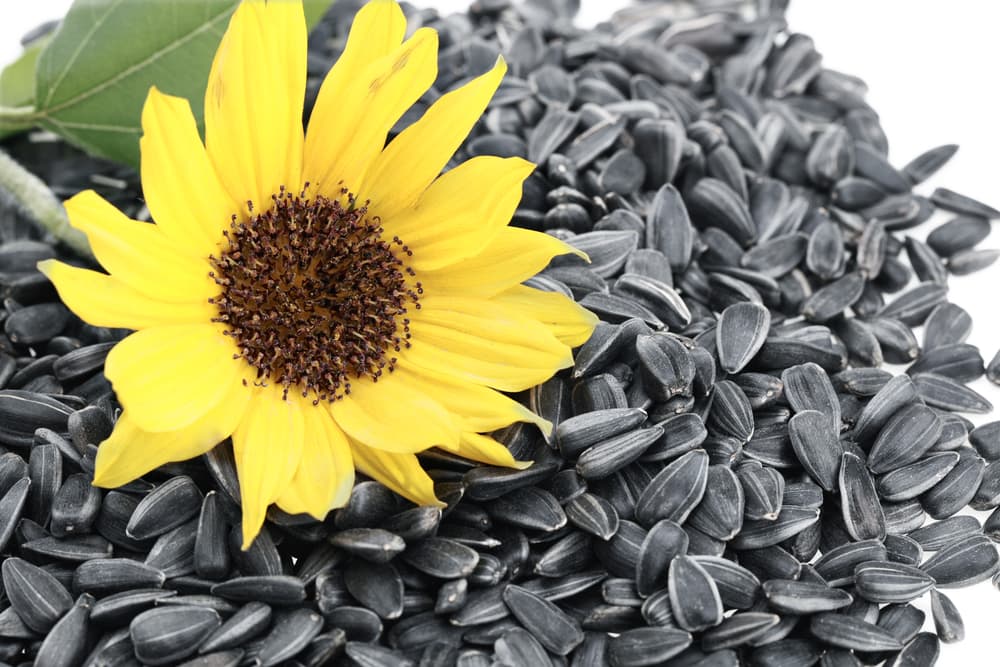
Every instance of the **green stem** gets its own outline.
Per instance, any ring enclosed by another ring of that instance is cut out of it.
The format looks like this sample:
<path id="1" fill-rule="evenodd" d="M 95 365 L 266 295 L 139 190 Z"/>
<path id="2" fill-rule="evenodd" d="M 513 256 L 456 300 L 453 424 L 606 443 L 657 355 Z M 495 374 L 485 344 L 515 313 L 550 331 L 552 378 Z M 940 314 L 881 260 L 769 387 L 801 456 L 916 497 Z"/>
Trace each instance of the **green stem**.
<path id="1" fill-rule="evenodd" d="M 25 129 L 29 128 L 35 124 L 41 116 L 33 106 L 10 107 L 0 105 L 0 133 L 6 133 Z"/>
<path id="2" fill-rule="evenodd" d="M 71 227 L 63 205 L 46 184 L 24 168 L 4 152 L 0 150 L 0 190 L 4 190 L 22 209 L 32 220 L 84 257 L 93 258 L 86 236 L 81 232 Z"/>

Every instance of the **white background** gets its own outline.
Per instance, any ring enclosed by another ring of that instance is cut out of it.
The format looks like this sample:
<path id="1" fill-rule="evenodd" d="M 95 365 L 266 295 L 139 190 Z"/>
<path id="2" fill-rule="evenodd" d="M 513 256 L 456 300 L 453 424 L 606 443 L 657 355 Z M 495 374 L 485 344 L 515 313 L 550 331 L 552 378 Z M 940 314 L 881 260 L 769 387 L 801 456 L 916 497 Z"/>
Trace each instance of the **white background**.
<path id="1" fill-rule="evenodd" d="M 928 194 L 935 185 L 943 185 L 1000 206 L 1000 188 L 996 187 L 1000 149 L 1000 89 L 996 67 L 1000 66 L 1000 42 L 995 31 L 1000 19 L 1000 3 L 986 0 L 794 0 L 788 17 L 792 30 L 812 36 L 828 67 L 863 77 L 870 86 L 869 100 L 879 113 L 890 142 L 890 158 L 899 167 L 925 149 L 945 142 L 962 145 L 953 162 L 921 190 Z M 970 589 L 948 591 L 965 619 L 966 641 L 943 648 L 940 665 L 991 665 L 1000 663 L 995 643 L 1000 605 L 1000 593 L 987 582 Z M 1000 346 L 1000 264 L 978 275 L 951 279 L 951 300 L 970 312 L 976 324 L 969 342 L 979 345 L 988 361 Z M 0 65 L 10 61 L 19 53 L 18 40 L 23 33 L 44 20 L 61 16 L 70 3 L 63 0 L 37 0 L 27 3 L 4 2 L 0 11 Z M 582 0 L 581 24 L 592 24 L 606 18 L 612 10 L 627 4 L 620 0 Z M 468 4 L 463 0 L 424 0 L 418 4 L 437 7 L 443 11 L 460 11 Z M 983 380 L 974 385 L 1000 408 L 1000 390 Z M 1000 234 L 994 233 L 981 247 L 1000 246 Z M 932 223 L 912 233 L 923 238 Z M 929 605 L 921 604 L 927 613 L 930 628 Z"/>

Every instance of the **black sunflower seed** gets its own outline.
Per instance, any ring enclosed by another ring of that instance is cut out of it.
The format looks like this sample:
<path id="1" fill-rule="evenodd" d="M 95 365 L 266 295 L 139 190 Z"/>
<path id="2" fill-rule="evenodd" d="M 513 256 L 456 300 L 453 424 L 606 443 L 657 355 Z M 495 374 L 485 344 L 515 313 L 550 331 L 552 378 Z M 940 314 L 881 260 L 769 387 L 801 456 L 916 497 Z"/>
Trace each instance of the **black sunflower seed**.
<path id="1" fill-rule="evenodd" d="M 879 495 L 886 500 L 893 501 L 899 501 L 914 498 L 931 488 L 940 481 L 958 464 L 960 457 L 957 452 L 941 452 L 927 456 L 913 463 L 899 467 L 879 477 L 876 484 Z"/>
<path id="2" fill-rule="evenodd" d="M 701 500 L 707 484 L 709 463 L 707 454 L 698 449 L 685 454 L 667 466 L 651 480 L 636 501 L 635 514 L 640 523 L 650 526 L 660 520 L 669 519 L 682 524 Z"/>
<path id="3" fill-rule="evenodd" d="M 920 501 L 926 512 L 935 519 L 941 519 L 951 516 L 970 503 L 976 495 L 985 473 L 985 462 L 969 448 L 961 448 L 959 462 L 947 473 L 943 479 L 921 496 Z"/>
<path id="4" fill-rule="evenodd" d="M 84 594 L 79 597 L 73 606 L 54 626 L 42 642 L 35 657 L 35 663 L 43 665 L 50 665 L 54 667 L 71 667 L 83 663 L 88 647 L 88 620 L 94 601 L 94 597 Z"/>
<path id="5" fill-rule="evenodd" d="M 982 217 L 988 219 L 1000 218 L 1000 211 L 973 198 L 943 187 L 939 187 L 934 190 L 930 198 L 933 203 L 940 208 L 957 213 L 962 214 Z"/>
<path id="6" fill-rule="evenodd" d="M 608 640 L 608 657 L 611 665 L 615 667 L 636 667 L 659 664 L 677 655 L 690 645 L 692 640 L 691 634 L 679 629 L 663 627 L 640 627 L 623 632 Z"/>
<path id="7" fill-rule="evenodd" d="M 784 613 L 800 615 L 811 614 L 839 609 L 848 606 L 854 598 L 847 592 L 821 584 L 801 581 L 773 579 L 763 583 L 762 588 L 769 606 L 778 611 Z"/>
<path id="8" fill-rule="evenodd" d="M 994 264 L 1000 256 L 1000 250 L 992 249 L 975 249 L 960 251 L 955 253 L 948 258 L 947 265 L 947 269 L 951 274 L 962 276 L 977 272 L 986 268 Z"/>
<path id="9" fill-rule="evenodd" d="M 850 542 L 828 550 L 815 563 L 815 570 L 832 586 L 839 586 L 854 582 L 855 567 L 862 562 L 873 561 L 884 561 L 888 558 L 885 546 L 877 540 L 865 540 L 857 542 Z"/>
<path id="10" fill-rule="evenodd" d="M 569 522 L 580 529 L 604 540 L 610 539 L 617 531 L 619 523 L 619 516 L 613 505 L 602 497 L 585 492 L 568 503 L 565 508 L 565 514 Z"/>
<path id="11" fill-rule="evenodd" d="M 211 587 L 211 594 L 234 601 L 245 602 L 258 601 L 278 605 L 288 605 L 298 603 L 305 599 L 305 590 L 303 582 L 295 577 L 284 575 L 253 575 L 233 578 L 221 583 L 215 584 Z"/>
<path id="12" fill-rule="evenodd" d="M 716 330 L 716 343 L 720 364 L 727 373 L 738 373 L 748 364 L 764 343 L 770 323 L 770 312 L 765 308 L 757 304 L 749 303 L 740 303 L 726 308 L 721 315 Z"/>
<path id="13" fill-rule="evenodd" d="M 823 613 L 813 617 L 810 624 L 810 632 L 819 639 L 831 645 L 859 651 L 879 651 L 883 650 L 892 651 L 902 649 L 902 644 L 892 635 L 878 626 L 848 616 L 829 613 Z"/>
<path id="14" fill-rule="evenodd" d="M 578 625 L 554 604 L 518 586 L 510 585 L 504 590 L 503 598 L 511 612 L 545 648 L 559 655 L 566 655 L 583 641 L 583 634 Z"/>
<path id="15" fill-rule="evenodd" d="M 921 569 L 935 580 L 938 587 L 962 587 L 988 579 L 1000 569 L 1000 558 L 995 547 L 985 535 L 973 535 L 944 547 L 921 565 Z"/>
<path id="16" fill-rule="evenodd" d="M 896 603 L 907 602 L 921 596 L 935 585 L 935 580 L 917 567 L 893 562 L 866 562 L 858 565 L 855 570 L 855 589 L 859 595 L 872 602 L 885 603 Z"/>
<path id="17" fill-rule="evenodd" d="M 195 652 L 202 641 L 212 633 L 221 623 L 218 613 L 213 610 L 194 606 L 178 606 L 157 608 L 143 612 L 134 618 L 130 624 L 129 631 L 136 656 L 145 664 L 156 665 L 167 664 L 181 660 Z"/>
<path id="18" fill-rule="evenodd" d="M 843 449 L 835 434 L 829 427 L 830 421 L 822 412 L 814 410 L 803 410 L 794 415 L 788 422 L 789 437 L 797 458 L 808 473 L 824 490 L 831 491 L 836 488 Z"/>
<path id="19" fill-rule="evenodd" d="M 46 634 L 73 605 L 73 601 L 66 589 L 54 576 L 45 570 L 19 558 L 6 558 L 2 565 L 2 574 L 4 589 L 11 606 L 26 626 L 36 633 Z"/>
<path id="20" fill-rule="evenodd" d="M 946 144 L 928 150 L 916 157 L 903 167 L 903 173 L 915 184 L 925 181 L 947 163 L 959 149 L 957 144 Z"/>
<path id="21" fill-rule="evenodd" d="M 935 628 L 940 641 L 950 643 L 961 641 L 965 636 L 964 622 L 956 606 L 946 595 L 936 590 L 931 590 L 931 607 Z"/>

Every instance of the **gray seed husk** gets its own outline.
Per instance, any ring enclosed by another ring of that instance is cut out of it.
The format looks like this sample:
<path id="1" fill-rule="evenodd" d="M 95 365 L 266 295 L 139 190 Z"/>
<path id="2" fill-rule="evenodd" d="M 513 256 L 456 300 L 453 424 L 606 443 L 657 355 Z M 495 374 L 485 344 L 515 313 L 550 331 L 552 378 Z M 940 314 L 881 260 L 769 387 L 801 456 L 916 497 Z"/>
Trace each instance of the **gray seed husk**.
<path id="1" fill-rule="evenodd" d="M 871 602 L 884 603 L 901 603 L 913 600 L 930 590 L 936 583 L 934 579 L 916 567 L 900 563 L 886 562 L 869 562 L 859 564 L 855 570 L 855 590 L 863 597 Z"/>
<path id="2" fill-rule="evenodd" d="M 931 609 L 936 631 L 941 642 L 950 643 L 961 641 L 965 636 L 964 622 L 957 608 L 949 598 L 938 590 L 931 590 Z"/>
<path id="3" fill-rule="evenodd" d="M 11 606 L 26 626 L 36 633 L 43 634 L 47 633 L 74 603 L 66 589 L 54 576 L 41 568 L 19 558 L 4 559 L 2 566 L 2 575 L 4 590 Z"/>
<path id="4" fill-rule="evenodd" d="M 135 617 L 130 624 L 129 631 L 136 655 L 144 664 L 157 665 L 168 664 L 182 659 L 194 653 L 201 642 L 222 623 L 217 611 L 196 606 L 179 606 L 158 608 L 146 611 Z"/>
<path id="5" fill-rule="evenodd" d="M 934 578 L 938 587 L 946 588 L 967 586 L 988 579 L 1000 569 L 1000 558 L 995 547 L 985 535 L 973 535 L 944 547 L 932 556 L 920 566 L 923 571 Z"/>
<path id="6" fill-rule="evenodd" d="M 762 583 L 762 589 L 770 607 L 780 612 L 797 615 L 804 615 L 839 609 L 851 604 L 853 597 L 847 592 L 821 584 L 801 581 L 774 579 Z"/>
<path id="7" fill-rule="evenodd" d="M 810 623 L 810 632 L 819 639 L 833 646 L 862 651 L 892 651 L 902 649 L 902 644 L 894 636 L 876 625 L 869 623 L 844 615 L 840 615 L 827 612 L 813 616 Z"/>

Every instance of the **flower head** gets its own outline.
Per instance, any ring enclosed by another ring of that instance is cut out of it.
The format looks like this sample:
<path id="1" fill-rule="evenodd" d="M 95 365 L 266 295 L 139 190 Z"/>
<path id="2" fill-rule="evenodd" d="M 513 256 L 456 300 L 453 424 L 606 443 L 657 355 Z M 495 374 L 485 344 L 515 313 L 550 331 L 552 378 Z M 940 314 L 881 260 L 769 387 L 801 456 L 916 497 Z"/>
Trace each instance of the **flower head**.
<path id="1" fill-rule="evenodd" d="M 423 27 L 404 40 L 405 19 L 396 2 L 373 0 L 357 14 L 345 49 L 320 89 L 307 132 L 302 123 L 306 70 L 306 27 L 300 2 L 244 2 L 237 8 L 215 56 L 205 96 L 205 144 L 186 101 L 151 89 L 142 112 L 141 171 L 144 194 L 155 225 L 131 220 L 90 190 L 65 202 L 72 224 L 85 233 L 106 274 L 51 261 L 39 264 L 67 304 L 90 324 L 137 330 L 112 349 L 104 368 L 124 409 L 111 436 L 99 446 L 94 483 L 106 487 L 122 485 L 165 463 L 201 455 L 231 435 L 241 489 L 244 545 L 259 532 L 268 505 L 321 518 L 348 499 L 357 469 L 418 504 L 438 504 L 431 482 L 414 454 L 434 446 L 491 465 L 517 465 L 508 450 L 485 433 L 519 421 L 550 425 L 502 392 L 524 390 L 572 363 L 571 348 L 587 339 L 597 320 L 569 299 L 520 284 L 571 247 L 548 235 L 507 226 L 533 165 L 519 158 L 477 157 L 440 174 L 489 102 L 506 69 L 501 59 L 491 71 L 440 97 L 421 118 L 385 145 L 392 126 L 436 79 L 437 34 Z"/>

